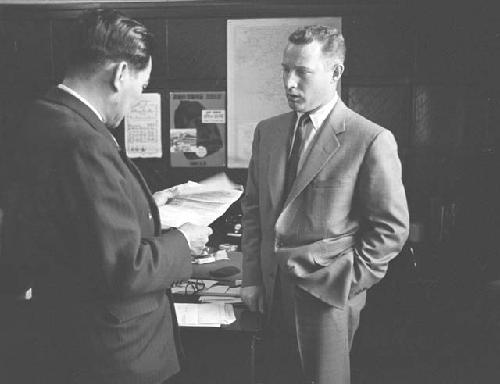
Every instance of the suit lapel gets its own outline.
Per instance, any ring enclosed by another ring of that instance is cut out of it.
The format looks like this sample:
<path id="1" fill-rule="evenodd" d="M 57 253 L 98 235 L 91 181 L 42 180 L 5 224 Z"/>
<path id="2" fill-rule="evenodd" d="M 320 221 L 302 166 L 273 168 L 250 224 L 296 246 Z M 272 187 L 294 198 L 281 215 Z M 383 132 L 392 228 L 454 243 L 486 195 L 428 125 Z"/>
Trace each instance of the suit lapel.
<path id="1" fill-rule="evenodd" d="M 303 166 L 298 173 L 294 183 L 291 188 L 290 192 L 284 204 L 284 209 L 296 198 L 320 171 L 331 157 L 336 153 L 340 145 L 337 135 L 345 131 L 345 121 L 347 108 L 343 102 L 339 99 L 332 111 L 325 121 L 311 144 L 311 147 L 303 162 Z"/>
<path id="2" fill-rule="evenodd" d="M 137 167 L 128 158 L 122 149 L 118 145 L 105 125 L 87 105 L 86 105 L 76 98 L 60 88 L 54 87 L 46 94 L 45 99 L 53 103 L 64 105 L 66 106 L 84 118 L 88 122 L 90 126 L 102 135 L 104 140 L 108 140 L 116 148 L 122 160 L 140 185 L 147 199 L 155 224 L 155 232 L 157 235 L 161 231 L 159 213 L 158 209 L 147 184 Z"/>
<path id="3" fill-rule="evenodd" d="M 160 220 L 159 211 L 148 185 L 145 180 L 137 166 L 129 159 L 123 149 L 119 148 L 119 153 L 123 161 L 137 180 L 143 191 L 148 202 L 151 214 L 152 214 L 155 225 L 155 235 L 159 235 L 161 231 L 161 227 Z"/>
<path id="4" fill-rule="evenodd" d="M 292 112 L 285 115 L 282 121 L 282 124 L 272 128 L 272 140 L 273 146 L 269 154 L 268 177 L 268 183 L 273 206 L 281 206 L 283 196 L 286 165 L 289 148 L 289 144 L 296 116 L 294 112 Z"/>

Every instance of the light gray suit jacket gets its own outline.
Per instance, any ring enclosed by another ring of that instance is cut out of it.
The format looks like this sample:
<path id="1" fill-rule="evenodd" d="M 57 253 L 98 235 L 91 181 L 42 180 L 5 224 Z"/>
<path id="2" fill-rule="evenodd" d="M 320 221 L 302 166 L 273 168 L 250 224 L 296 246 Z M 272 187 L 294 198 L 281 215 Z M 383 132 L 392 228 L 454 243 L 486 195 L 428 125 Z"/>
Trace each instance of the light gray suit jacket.
<path id="1" fill-rule="evenodd" d="M 283 196 L 285 170 L 294 112 L 283 114 L 260 122 L 255 131 L 246 189 L 242 205 L 243 213 L 243 286 L 264 285 L 268 308 L 272 303 L 275 276 L 278 262 L 299 287 L 332 306 L 343 308 L 349 298 L 367 289 L 384 277 L 389 261 L 400 252 L 408 235 L 409 217 L 396 142 L 391 132 L 362 117 L 349 109 L 339 100 L 312 142 L 310 150 L 285 202 Z"/>

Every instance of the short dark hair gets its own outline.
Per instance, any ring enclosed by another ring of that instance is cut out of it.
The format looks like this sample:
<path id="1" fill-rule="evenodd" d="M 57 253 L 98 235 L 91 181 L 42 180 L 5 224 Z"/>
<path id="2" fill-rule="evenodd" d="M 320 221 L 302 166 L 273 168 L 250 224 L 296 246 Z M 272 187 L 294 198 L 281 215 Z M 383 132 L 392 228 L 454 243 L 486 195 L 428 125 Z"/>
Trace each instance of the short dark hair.
<path id="1" fill-rule="evenodd" d="M 331 59 L 336 60 L 342 64 L 344 63 L 346 51 L 345 40 L 341 33 L 335 28 L 322 25 L 312 25 L 310 26 L 302 27 L 296 30 L 289 36 L 288 41 L 293 44 L 300 45 L 310 44 L 311 42 L 316 41 L 322 44 L 322 52 Z"/>
<path id="2" fill-rule="evenodd" d="M 132 19 L 113 9 L 94 9 L 83 13 L 75 25 L 72 35 L 68 64 L 68 70 L 82 70 L 93 71 L 108 62 L 126 61 L 135 70 L 142 70 L 147 67 L 153 48 L 153 36 L 144 25 Z"/>

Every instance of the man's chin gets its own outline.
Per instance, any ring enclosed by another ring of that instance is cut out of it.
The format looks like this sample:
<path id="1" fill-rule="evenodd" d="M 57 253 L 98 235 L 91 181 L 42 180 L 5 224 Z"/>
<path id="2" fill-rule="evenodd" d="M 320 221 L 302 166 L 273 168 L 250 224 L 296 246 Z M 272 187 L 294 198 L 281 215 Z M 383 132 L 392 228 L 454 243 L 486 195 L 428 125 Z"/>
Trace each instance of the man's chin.
<path id="1" fill-rule="evenodd" d="M 107 122 L 105 124 L 108 129 L 113 130 L 117 128 L 120 124 L 122 120 L 117 121 Z"/>
<path id="2" fill-rule="evenodd" d="M 302 113 L 303 109 L 303 105 L 300 104 L 300 103 L 288 100 L 288 104 L 291 109 L 297 112 Z"/>

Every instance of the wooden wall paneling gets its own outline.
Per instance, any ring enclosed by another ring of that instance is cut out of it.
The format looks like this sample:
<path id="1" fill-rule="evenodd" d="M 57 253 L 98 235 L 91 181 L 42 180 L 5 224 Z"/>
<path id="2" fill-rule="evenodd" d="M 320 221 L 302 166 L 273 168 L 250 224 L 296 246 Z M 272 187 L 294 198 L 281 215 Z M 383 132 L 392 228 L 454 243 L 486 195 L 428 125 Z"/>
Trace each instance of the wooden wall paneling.
<path id="1" fill-rule="evenodd" d="M 55 82 L 61 82 L 64 76 L 64 72 L 68 62 L 68 55 L 71 48 L 71 43 L 70 39 L 71 35 L 69 32 L 71 29 L 75 19 L 54 19 L 52 22 L 52 33 L 51 37 L 52 45 L 53 68 L 54 78 Z"/>
<path id="2" fill-rule="evenodd" d="M 27 18 L 17 20 L 2 20 L 3 37 L 2 58 L 2 78 L 1 91 L 3 100 L 2 104 L 5 112 L 3 119 L 5 123 L 5 129 L 13 128 L 32 100 L 45 92 L 47 86 L 49 86 L 52 73 L 50 50 L 50 24 L 48 20 L 39 20 Z"/>
<path id="3" fill-rule="evenodd" d="M 411 158 L 408 168 L 408 193 L 412 215 L 420 218 L 427 223 L 427 229 L 432 232 L 436 227 L 436 216 L 441 204 L 451 204 L 457 193 L 458 181 L 460 177 L 460 168 L 465 142 L 468 121 L 471 115 L 469 99 L 471 88 L 463 85 L 444 85 L 418 85 L 414 87 L 414 130 L 410 138 Z"/>
<path id="4" fill-rule="evenodd" d="M 411 121 L 410 110 L 409 105 L 411 101 L 411 92 L 409 86 L 347 86 L 347 102 L 350 108 L 378 124 L 390 130 L 395 136 L 401 151 L 407 149 L 409 145 L 409 136 Z"/>
<path id="5" fill-rule="evenodd" d="M 409 16 L 402 12 L 390 11 L 386 13 L 376 12 L 366 12 L 343 17 L 342 24 L 343 34 L 346 40 L 347 51 L 346 64 L 346 77 L 366 79 L 388 78 L 395 79 L 407 78 L 411 75 L 412 61 L 412 25 L 409 21 Z"/>
<path id="6" fill-rule="evenodd" d="M 142 22 L 154 36 L 153 66 L 151 76 L 153 78 L 163 78 L 168 76 L 168 59 L 167 54 L 168 50 L 167 41 L 167 27 L 166 20 L 162 18 L 138 18 L 138 21 Z M 131 14 L 132 18 L 133 14 Z"/>
<path id="7" fill-rule="evenodd" d="M 461 12 L 454 12 L 452 7 L 446 12 L 436 12 L 431 8 L 417 15 L 420 20 L 425 20 L 425 25 L 417 29 L 416 36 L 418 41 L 416 54 L 417 66 L 416 78 L 422 82 L 444 83 L 467 83 L 473 81 L 479 75 L 478 68 L 475 64 L 476 56 L 473 51 L 475 46 L 475 34 L 472 29 L 477 25 L 472 16 L 473 12 L 467 15 Z"/>
<path id="8" fill-rule="evenodd" d="M 479 21 L 474 24 L 474 28 L 471 32 L 473 41 L 473 45 L 469 47 L 465 47 L 468 51 L 471 57 L 473 67 L 470 75 L 478 77 L 473 79 L 479 82 L 483 88 L 500 95 L 500 14 L 497 12 L 492 12 L 488 9 L 484 8 L 478 17 Z"/>
<path id="9" fill-rule="evenodd" d="M 226 79 L 226 19 L 222 18 L 206 19 L 199 18 L 197 19 L 172 19 L 168 21 L 168 35 L 169 75 L 170 79 L 203 80 Z"/>
<path id="10" fill-rule="evenodd" d="M 488 146 L 484 148 L 489 150 L 491 152 L 496 151 L 497 155 L 500 150 L 500 94 L 498 95 L 488 97 L 488 119 L 487 123 L 488 127 L 488 139 L 489 137 Z"/>
<path id="11" fill-rule="evenodd" d="M 7 61 L 11 53 L 9 49 L 9 40 L 7 35 L 6 24 L 0 20 L 0 84 L 6 84 L 7 78 L 9 77 L 7 71 L 8 65 Z M 1 149 L 1 138 L 3 134 L 7 117 L 6 106 L 6 102 L 8 99 L 8 91 L 5 86 L 1 86 L 0 89 L 0 151 Z M 2 14 L 0 9 L 0 18 Z"/>
<path id="12" fill-rule="evenodd" d="M 412 147 L 416 150 L 431 150 L 445 154 L 451 154 L 460 147 L 464 135 L 466 119 L 466 100 L 468 96 L 468 89 L 464 86 L 426 85 L 415 86 L 415 129 L 413 137 Z"/>
<path id="13" fill-rule="evenodd" d="M 489 106 L 489 100 L 488 96 L 483 90 L 476 86 L 467 87 L 467 93 L 465 103 L 465 123 L 463 136 L 459 147 L 460 153 L 464 156 L 473 156 L 486 151 L 492 150 L 495 146 L 495 137 L 488 120 L 490 116 L 488 108 Z"/>
<path id="14" fill-rule="evenodd" d="M 6 70 L 9 74 L 8 78 L 10 81 L 18 83 L 22 81 L 28 82 L 41 77 L 50 78 L 52 75 L 50 48 L 51 41 L 50 36 L 50 22 L 46 20 L 23 19 L 21 20 L 7 20 L 3 21 L 5 30 L 7 43 Z"/>

